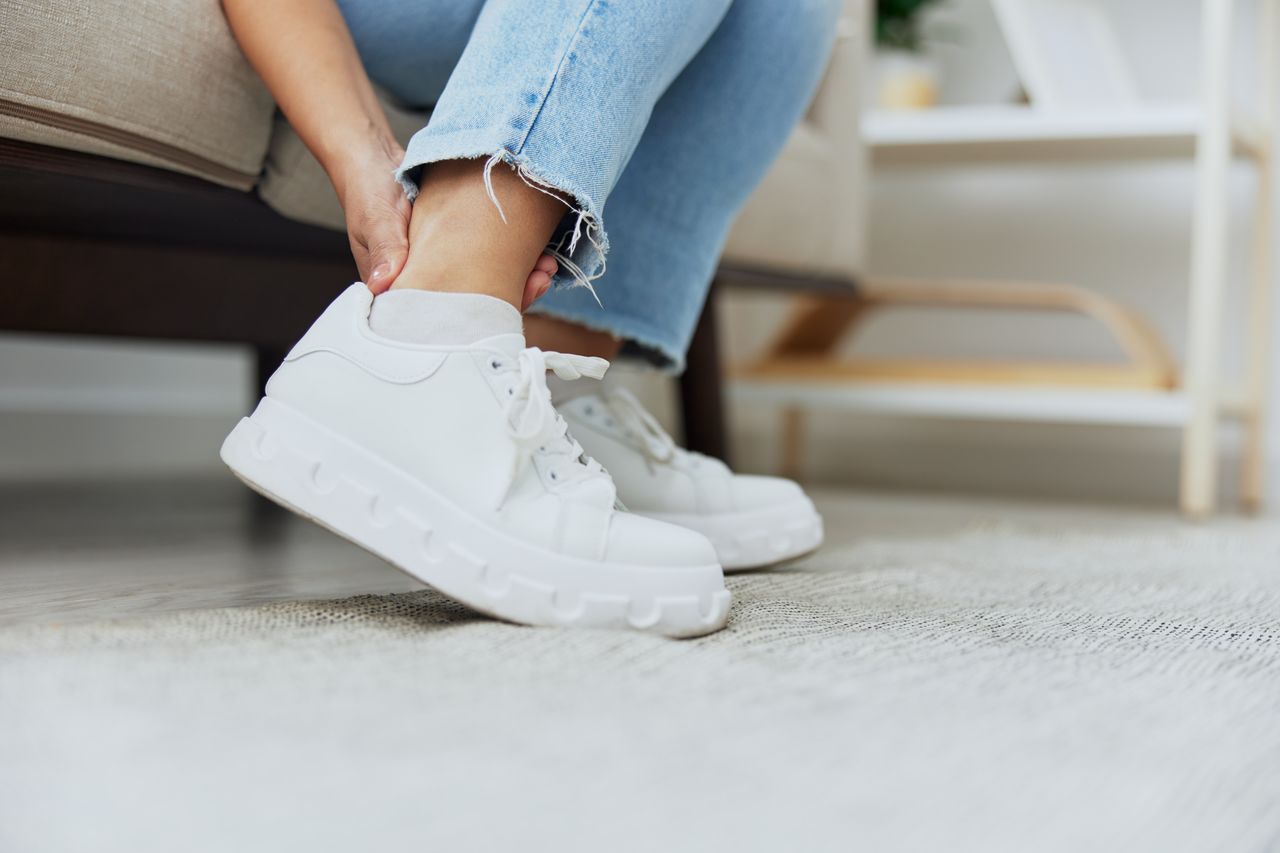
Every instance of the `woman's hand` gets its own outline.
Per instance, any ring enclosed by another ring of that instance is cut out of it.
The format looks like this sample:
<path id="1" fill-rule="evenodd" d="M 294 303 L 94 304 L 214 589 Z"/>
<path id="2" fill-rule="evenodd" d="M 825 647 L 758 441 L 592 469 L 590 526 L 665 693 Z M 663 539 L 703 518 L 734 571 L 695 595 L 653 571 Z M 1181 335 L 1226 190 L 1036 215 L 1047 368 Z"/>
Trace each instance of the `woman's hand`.
<path id="1" fill-rule="evenodd" d="M 526 311 L 533 302 L 547 292 L 554 276 L 558 271 L 558 264 L 554 257 L 548 254 L 543 254 L 536 263 L 526 282 L 521 307 L 521 312 Z"/>
<path id="2" fill-rule="evenodd" d="M 356 155 L 334 179 L 345 215 L 350 247 L 362 280 L 375 295 L 387 290 L 401 271 L 408 254 L 408 228 L 412 207 L 399 183 L 394 179 L 394 171 L 404 154 L 397 145 L 388 145 Z"/>
<path id="3" fill-rule="evenodd" d="M 408 254 L 408 230 L 412 207 L 393 175 L 403 156 L 403 150 L 396 144 L 387 144 L 355 155 L 340 169 L 335 169 L 333 180 L 343 206 L 351 249 L 362 279 L 375 295 L 386 292 L 400 273 Z M 525 284 L 521 311 L 547 291 L 559 266 L 550 254 L 543 254 L 530 272 Z"/>
<path id="4" fill-rule="evenodd" d="M 363 280 L 376 295 L 388 289 L 400 273 L 408 254 L 408 227 L 412 208 L 392 174 L 404 154 L 392 133 L 340 13 L 333 0 L 222 0 L 223 9 L 239 44 L 296 131 L 327 172 L 342 202 L 352 252 Z M 522 309 L 547 290 L 558 267 L 554 259 L 545 255 L 538 260 L 526 283 Z"/>

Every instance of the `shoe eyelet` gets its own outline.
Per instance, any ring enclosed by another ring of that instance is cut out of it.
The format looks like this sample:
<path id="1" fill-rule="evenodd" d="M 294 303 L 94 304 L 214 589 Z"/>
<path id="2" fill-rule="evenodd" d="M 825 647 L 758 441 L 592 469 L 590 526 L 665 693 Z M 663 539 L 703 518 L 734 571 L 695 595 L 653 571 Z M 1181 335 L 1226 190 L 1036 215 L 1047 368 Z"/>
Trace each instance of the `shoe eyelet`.
<path id="1" fill-rule="evenodd" d="M 508 396 L 512 396 L 514 393 L 514 389 L 508 387 L 507 392 Z"/>
<path id="2" fill-rule="evenodd" d="M 558 476 L 556 472 L 552 470 L 549 474 L 550 479 L 554 481 L 558 480 Z"/>
<path id="3" fill-rule="evenodd" d="M 490 367 L 494 370 L 499 370 L 501 366 L 501 362 L 497 359 L 493 359 L 490 363 Z"/>

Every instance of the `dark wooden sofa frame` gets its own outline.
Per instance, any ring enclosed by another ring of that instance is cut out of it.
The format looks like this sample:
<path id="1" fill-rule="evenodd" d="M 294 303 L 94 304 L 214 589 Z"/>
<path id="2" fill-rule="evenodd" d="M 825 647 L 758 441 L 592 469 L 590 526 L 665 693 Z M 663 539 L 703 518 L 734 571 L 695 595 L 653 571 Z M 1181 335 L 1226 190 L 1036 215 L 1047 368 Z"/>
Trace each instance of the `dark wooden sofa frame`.
<path id="1" fill-rule="evenodd" d="M 286 351 L 342 286 L 358 278 L 344 234 L 287 220 L 254 196 L 170 171 L 99 156 L 0 138 L 0 331 L 246 344 L 254 349 L 260 385 L 279 363 Z M 723 459 L 727 454 L 713 288 L 690 349 L 687 369 L 679 381 L 684 437 L 688 447 Z"/>

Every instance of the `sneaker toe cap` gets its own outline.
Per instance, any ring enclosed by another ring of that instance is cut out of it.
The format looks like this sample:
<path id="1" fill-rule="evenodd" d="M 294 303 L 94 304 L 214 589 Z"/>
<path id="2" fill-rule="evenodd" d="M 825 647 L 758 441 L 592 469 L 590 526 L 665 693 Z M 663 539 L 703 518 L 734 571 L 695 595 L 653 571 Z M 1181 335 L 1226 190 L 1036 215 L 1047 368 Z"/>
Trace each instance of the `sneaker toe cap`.
<path id="1" fill-rule="evenodd" d="M 614 514 L 608 534 L 604 559 L 613 562 L 670 567 L 719 565 L 716 552 L 710 541 L 701 533 L 672 524 L 624 512 Z"/>
<path id="2" fill-rule="evenodd" d="M 748 475 L 738 475 L 733 478 L 732 488 L 734 507 L 739 510 L 763 509 L 807 500 L 807 496 L 799 485 L 793 481 L 779 477 Z"/>

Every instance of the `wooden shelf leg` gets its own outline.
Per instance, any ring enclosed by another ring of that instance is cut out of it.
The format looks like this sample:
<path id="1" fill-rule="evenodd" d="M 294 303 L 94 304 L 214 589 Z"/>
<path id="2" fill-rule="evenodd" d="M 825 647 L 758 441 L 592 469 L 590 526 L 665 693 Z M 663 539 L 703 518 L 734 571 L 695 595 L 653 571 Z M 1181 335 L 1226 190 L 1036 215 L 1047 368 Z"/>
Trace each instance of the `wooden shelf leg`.
<path id="1" fill-rule="evenodd" d="M 1202 78 L 1203 125 L 1197 142 L 1195 206 L 1192 235 L 1190 292 L 1188 306 L 1188 334 L 1185 381 L 1191 408 L 1183 436 L 1180 504 L 1185 513 L 1198 517 L 1212 514 L 1216 504 L 1217 430 L 1219 415 L 1219 357 L 1226 267 L 1227 197 L 1230 158 L 1229 87 L 1229 45 L 1233 4 L 1228 0 L 1206 0 L 1202 5 Z"/>
<path id="2" fill-rule="evenodd" d="M 1247 372 L 1247 411 L 1245 415 L 1240 477 L 1240 500 L 1245 511 L 1256 512 L 1261 508 L 1265 496 L 1264 473 L 1266 462 L 1266 402 L 1269 391 L 1272 352 L 1271 337 L 1273 302 L 1274 251 L 1272 239 L 1275 198 L 1275 165 L 1273 152 L 1268 148 L 1259 158 L 1257 164 L 1257 194 L 1255 200 L 1252 240 L 1252 280 L 1248 307 Z M 1269 138 L 1273 139 L 1277 126 L 1276 92 L 1277 76 L 1277 29 L 1280 24 L 1280 17 L 1275 0 L 1261 3 L 1259 35 L 1259 63 L 1260 67 L 1259 108 Z"/>
<path id="3" fill-rule="evenodd" d="M 780 468 L 782 476 L 797 481 L 802 480 L 804 428 L 805 414 L 801 408 L 786 408 L 782 413 L 781 436 L 781 463 Z"/>

